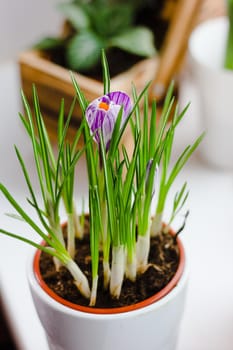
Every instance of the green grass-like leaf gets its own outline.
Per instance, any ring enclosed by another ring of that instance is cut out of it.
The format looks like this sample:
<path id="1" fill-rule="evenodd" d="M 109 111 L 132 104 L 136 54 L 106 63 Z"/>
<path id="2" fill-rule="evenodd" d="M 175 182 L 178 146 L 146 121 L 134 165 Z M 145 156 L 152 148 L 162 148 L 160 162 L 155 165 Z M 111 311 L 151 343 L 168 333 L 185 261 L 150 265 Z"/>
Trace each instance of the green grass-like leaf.
<path id="1" fill-rule="evenodd" d="M 102 59 L 103 75 L 104 94 L 106 94 L 110 92 L 110 77 L 109 68 L 106 56 L 104 49 L 103 48 L 101 53 L 102 53 L 101 57 Z"/>

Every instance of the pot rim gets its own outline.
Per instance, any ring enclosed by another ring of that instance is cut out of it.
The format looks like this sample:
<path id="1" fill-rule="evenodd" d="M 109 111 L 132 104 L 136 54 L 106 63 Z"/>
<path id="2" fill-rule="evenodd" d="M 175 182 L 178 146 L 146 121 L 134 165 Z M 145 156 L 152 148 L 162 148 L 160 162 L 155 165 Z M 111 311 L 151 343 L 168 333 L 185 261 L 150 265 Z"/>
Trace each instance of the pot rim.
<path id="1" fill-rule="evenodd" d="M 51 298 L 58 303 L 73 310 L 74 310 L 89 314 L 94 314 L 111 315 L 115 314 L 131 312 L 139 309 L 144 308 L 159 301 L 173 290 L 177 285 L 180 279 L 183 274 L 186 263 L 186 259 L 185 254 L 184 247 L 179 237 L 177 237 L 177 241 L 179 249 L 180 254 L 180 258 L 178 267 L 176 273 L 166 286 L 161 290 L 152 296 L 146 299 L 135 304 L 121 307 L 113 308 L 95 308 L 88 306 L 84 306 L 72 303 L 64 299 L 51 290 L 48 286 L 44 281 L 41 275 L 39 267 L 39 261 L 41 253 L 40 249 L 35 251 L 33 255 L 32 268 L 35 279 L 44 292 Z M 169 231 L 173 235 L 175 234 L 173 230 Z"/>

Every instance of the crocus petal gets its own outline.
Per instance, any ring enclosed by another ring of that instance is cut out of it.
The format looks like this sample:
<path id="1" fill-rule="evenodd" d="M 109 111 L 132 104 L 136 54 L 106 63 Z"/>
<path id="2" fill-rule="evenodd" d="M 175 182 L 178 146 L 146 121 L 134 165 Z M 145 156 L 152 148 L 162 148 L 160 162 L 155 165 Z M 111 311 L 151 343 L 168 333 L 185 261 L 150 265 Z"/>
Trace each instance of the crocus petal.
<path id="1" fill-rule="evenodd" d="M 97 108 L 97 105 L 94 109 L 94 105 L 89 105 L 89 106 L 86 111 L 86 117 L 90 130 L 92 134 L 95 134 L 94 138 L 97 143 L 99 143 L 99 136 L 97 130 L 101 128 L 105 117 L 106 112 L 103 110 Z"/>
<path id="2" fill-rule="evenodd" d="M 108 113 L 105 114 L 105 117 L 103 121 L 102 126 L 104 141 L 105 144 L 107 149 L 112 136 L 113 131 L 115 124 L 117 116 L 120 110 L 120 106 L 113 105 L 108 112 Z"/>
<path id="3" fill-rule="evenodd" d="M 120 91 L 115 91 L 117 92 L 112 92 L 96 99 L 89 104 L 86 111 L 86 117 L 91 133 L 96 135 L 93 137 L 98 144 L 100 141 L 98 131 L 101 128 L 103 132 L 103 136 L 106 149 L 108 149 L 117 117 L 122 105 L 123 109 L 123 113 L 122 117 L 121 128 L 132 109 L 130 98 L 128 95 Z"/>
<path id="4" fill-rule="evenodd" d="M 130 97 L 125 93 L 120 91 L 115 91 L 117 92 L 111 92 L 108 94 L 107 95 L 112 102 L 113 102 L 117 105 L 123 106 L 123 111 L 124 111 L 123 115 L 124 119 L 128 116 L 132 109 L 132 106 Z"/>

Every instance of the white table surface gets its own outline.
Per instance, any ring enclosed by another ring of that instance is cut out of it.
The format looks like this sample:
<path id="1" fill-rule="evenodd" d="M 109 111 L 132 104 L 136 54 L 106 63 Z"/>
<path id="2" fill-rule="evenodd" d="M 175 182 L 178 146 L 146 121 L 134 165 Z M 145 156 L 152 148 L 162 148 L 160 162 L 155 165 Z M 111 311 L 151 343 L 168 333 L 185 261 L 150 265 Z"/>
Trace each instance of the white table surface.
<path id="1" fill-rule="evenodd" d="M 182 183 L 187 179 L 190 192 L 188 203 L 190 213 L 185 230 L 182 234 L 182 238 L 186 246 L 190 270 L 190 279 L 185 311 L 182 323 L 177 350 L 233 350 L 233 342 L 233 231 L 232 227 L 233 209 L 233 172 L 225 172 L 207 167 L 199 158 L 199 151 L 192 158 L 177 181 L 175 191 L 179 188 Z M 19 350 L 48 350 L 48 346 L 40 323 L 34 310 L 26 279 L 26 263 L 31 247 L 6 237 L 0 237 L 0 290 L 9 324 Z M 0 181 L 5 184 L 21 203 L 25 203 L 25 187 L 20 170 L 17 164 L 13 146 L 15 144 L 19 147 L 29 165 L 32 165 L 32 156 L 28 142 L 18 117 L 18 113 L 21 109 L 20 98 L 20 86 L 17 65 L 11 61 L 0 66 L 0 118 L 1 122 L 0 131 Z M 178 133 L 177 142 L 175 153 L 179 152 L 189 139 L 191 143 L 200 130 L 200 120 L 199 113 L 192 87 L 184 80 L 182 87 L 182 99 L 187 101 L 193 98 L 194 103 Z M 13 220 L 3 214 L 11 210 L 1 195 L 0 200 L 0 227 L 19 232 L 25 232 L 25 226 L 20 222 Z M 85 171 L 81 168 L 82 174 L 79 185 L 79 189 L 84 196 L 86 192 L 86 181 Z M 26 231 L 27 235 L 31 237 L 31 233 Z"/>

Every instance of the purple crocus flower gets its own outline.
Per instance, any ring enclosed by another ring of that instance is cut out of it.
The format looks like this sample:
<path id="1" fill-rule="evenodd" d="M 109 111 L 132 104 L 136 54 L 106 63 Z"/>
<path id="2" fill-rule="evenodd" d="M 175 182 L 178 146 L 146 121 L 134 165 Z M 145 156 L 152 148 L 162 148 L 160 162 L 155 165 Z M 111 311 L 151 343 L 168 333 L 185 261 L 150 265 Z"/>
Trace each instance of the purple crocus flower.
<path id="1" fill-rule="evenodd" d="M 130 98 L 126 93 L 119 91 L 111 92 L 103 96 L 96 99 L 90 103 L 86 110 L 85 114 L 89 127 L 91 131 L 94 136 L 95 141 L 99 144 L 100 140 L 98 129 L 102 128 L 104 141 L 107 150 L 108 150 L 113 131 L 118 114 L 123 105 L 123 113 L 121 122 L 121 126 L 123 125 L 126 119 L 132 110 L 132 106 Z"/>

